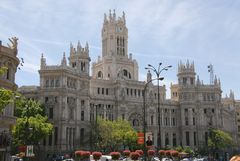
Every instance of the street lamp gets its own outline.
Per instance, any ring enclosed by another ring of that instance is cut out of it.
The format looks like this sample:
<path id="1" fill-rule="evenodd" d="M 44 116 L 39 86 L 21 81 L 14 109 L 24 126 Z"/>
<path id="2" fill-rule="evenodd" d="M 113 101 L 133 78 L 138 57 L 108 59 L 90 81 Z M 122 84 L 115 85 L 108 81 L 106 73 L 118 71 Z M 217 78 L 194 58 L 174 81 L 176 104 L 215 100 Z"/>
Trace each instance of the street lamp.
<path id="1" fill-rule="evenodd" d="M 146 161 L 147 152 L 146 149 L 146 141 L 145 143 L 146 138 L 145 133 L 146 135 L 146 93 L 145 95 L 148 84 L 155 80 L 162 80 L 165 78 L 161 77 L 159 77 L 157 78 L 149 80 L 146 84 L 145 82 L 143 93 L 143 125 L 144 141 L 144 150 L 143 148 L 144 152 L 144 161 Z"/>
<path id="2" fill-rule="evenodd" d="M 159 80 L 157 81 L 158 91 L 158 98 L 157 96 L 158 102 L 157 106 L 158 112 L 158 131 L 159 129 L 158 134 L 158 147 L 160 150 L 161 146 L 161 135 L 160 131 L 161 133 L 160 127 L 161 129 L 160 120 L 160 101 L 159 86 L 159 81 L 165 79 L 164 78 L 165 77 L 161 77 L 162 78 L 164 79 L 159 79 L 161 78 L 160 77 L 160 75 L 162 71 L 166 71 L 173 66 L 170 66 L 172 65 L 166 66 L 161 68 L 162 63 L 161 62 L 158 64 L 158 68 L 155 68 L 153 65 L 149 64 L 148 63 L 148 67 L 145 67 L 146 70 L 150 70 L 154 72 L 155 73 L 157 78 L 155 79 Z"/>

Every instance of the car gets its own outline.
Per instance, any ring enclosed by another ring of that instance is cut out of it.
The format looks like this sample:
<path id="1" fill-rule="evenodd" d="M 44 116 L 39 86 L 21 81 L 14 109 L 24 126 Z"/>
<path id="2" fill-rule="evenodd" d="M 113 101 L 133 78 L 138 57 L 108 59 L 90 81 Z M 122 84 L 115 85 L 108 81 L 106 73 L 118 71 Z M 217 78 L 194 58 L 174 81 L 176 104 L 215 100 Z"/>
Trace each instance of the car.
<path id="1" fill-rule="evenodd" d="M 11 160 L 9 161 L 23 161 L 20 157 L 16 156 L 11 156 Z"/>
<path id="2" fill-rule="evenodd" d="M 161 160 L 157 157 L 153 157 L 153 161 L 159 161 Z"/>
<path id="3" fill-rule="evenodd" d="M 168 158 L 162 158 L 162 160 L 160 161 L 172 161 L 172 159 Z"/>
<path id="4" fill-rule="evenodd" d="M 100 161 L 112 161 L 112 157 L 108 155 L 102 155 L 100 159 Z M 93 157 L 94 156 L 90 155 L 90 160 L 93 161 L 94 161 Z"/>
<path id="5" fill-rule="evenodd" d="M 74 161 L 74 159 L 70 158 L 69 159 L 65 159 L 62 161 Z"/>
<path id="6" fill-rule="evenodd" d="M 199 158 L 194 161 L 208 161 L 207 158 Z"/>
<path id="7" fill-rule="evenodd" d="M 180 161 L 191 161 L 191 159 L 187 158 L 185 158 Z"/>

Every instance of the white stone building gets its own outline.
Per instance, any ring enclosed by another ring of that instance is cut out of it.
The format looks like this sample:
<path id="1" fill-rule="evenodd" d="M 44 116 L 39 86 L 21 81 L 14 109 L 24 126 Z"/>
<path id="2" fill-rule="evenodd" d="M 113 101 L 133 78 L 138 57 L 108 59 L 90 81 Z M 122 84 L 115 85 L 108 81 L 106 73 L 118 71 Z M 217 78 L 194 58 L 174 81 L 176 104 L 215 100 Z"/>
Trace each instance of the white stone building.
<path id="1" fill-rule="evenodd" d="M 14 37 L 10 39 L 9 39 L 12 44 L 5 46 L 2 43 L 2 41 L 0 41 L 0 67 L 7 67 L 7 72 L 0 76 L 0 88 L 3 88 L 8 90 L 15 91 L 17 90 L 17 86 L 15 82 L 15 74 L 17 70 L 17 68 L 20 62 L 17 56 L 18 51 L 17 50 L 17 39 L 18 38 Z M 16 122 L 16 118 L 14 116 L 14 105 L 11 103 L 5 107 L 2 113 L 0 111 L 0 160 L 2 161 L 7 161 L 10 155 L 11 132 L 11 129 L 15 123 Z"/>
<path id="2" fill-rule="evenodd" d="M 78 42 L 76 49 L 71 43 L 68 63 L 64 52 L 61 65 L 47 65 L 46 60 L 42 54 L 40 72 L 40 87 L 28 87 L 24 86 L 18 89 L 27 97 L 31 97 L 39 100 L 46 105 L 49 120 L 54 124 L 55 130 L 53 134 L 42 142 L 46 149 L 56 153 L 61 151 L 90 148 L 91 144 L 90 134 L 91 130 L 91 122 L 96 119 L 96 114 L 108 120 L 113 120 L 120 118 L 128 120 L 137 131 L 142 131 L 143 109 L 143 91 L 145 84 L 152 76 L 150 72 L 146 75 L 146 81 L 138 81 L 138 63 L 128 51 L 128 30 L 126 26 L 125 14 L 117 18 L 115 12 L 104 15 L 104 19 L 102 31 L 102 54 L 96 61 L 92 63 L 92 75 L 89 74 L 90 63 L 89 48 L 87 43 L 83 48 Z M 226 107 L 222 94 L 220 82 L 216 77 L 213 84 L 206 85 L 202 83 L 196 75 L 193 63 L 185 63 L 179 62 L 177 77 L 178 84 L 171 84 L 171 98 L 167 100 L 165 86 L 160 86 L 160 115 L 161 147 L 168 145 L 172 147 L 179 145 L 195 148 L 205 147 L 210 127 L 222 129 L 230 133 L 236 141 L 237 133 L 236 113 L 234 105 L 231 101 L 227 103 L 233 108 Z M 159 128 L 158 123 L 158 102 L 157 95 L 158 87 L 150 83 L 146 91 L 146 108 L 147 132 L 152 132 L 154 145 L 157 146 L 157 141 Z"/>

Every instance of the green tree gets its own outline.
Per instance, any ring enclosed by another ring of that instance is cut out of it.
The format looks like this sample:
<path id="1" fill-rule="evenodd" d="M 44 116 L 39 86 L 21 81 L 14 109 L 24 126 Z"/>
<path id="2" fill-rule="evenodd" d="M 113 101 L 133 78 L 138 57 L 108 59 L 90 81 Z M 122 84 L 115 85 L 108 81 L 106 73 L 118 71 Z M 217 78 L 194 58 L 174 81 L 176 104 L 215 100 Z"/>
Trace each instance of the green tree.
<path id="1" fill-rule="evenodd" d="M 13 102 L 14 94 L 15 93 L 9 90 L 3 89 L 5 88 L 0 88 L 0 113 L 3 112 L 4 108 L 9 104 Z"/>
<path id="2" fill-rule="evenodd" d="M 210 132 L 210 137 L 208 139 L 208 147 L 213 150 L 226 148 L 232 145 L 232 138 L 229 133 L 223 131 L 218 129 L 211 129 Z"/>
<path id="3" fill-rule="evenodd" d="M 53 132 L 53 124 L 49 123 L 44 111 L 44 106 L 42 106 L 39 102 L 32 100 L 28 100 L 24 98 L 20 97 L 19 99 L 15 101 L 15 107 L 16 105 L 15 112 L 15 116 L 18 116 L 17 121 L 15 125 L 12 130 L 13 139 L 13 143 L 15 147 L 22 145 L 27 145 L 31 144 L 34 145 L 38 145 L 39 141 L 40 141 L 45 138 Z M 38 146 L 34 146 L 37 147 L 34 149 L 37 159 L 40 152 L 40 147 Z"/>
<path id="4" fill-rule="evenodd" d="M 127 146 L 131 148 L 131 147 L 136 146 L 137 138 L 137 134 L 135 130 L 133 129 L 128 121 L 120 119 L 114 121 L 110 121 L 102 119 L 98 119 L 98 128 L 99 141 L 99 145 L 101 145 L 100 149 L 101 148 L 112 151 L 118 150 L 122 147 L 126 148 L 125 147 Z"/>
<path id="5" fill-rule="evenodd" d="M 15 104 L 14 115 L 19 118 L 29 117 L 32 116 L 34 117 L 38 115 L 45 116 L 45 110 L 44 106 L 37 101 L 30 99 L 31 100 L 27 100 L 23 97 L 18 97 L 20 98 L 16 99 Z"/>
<path id="6" fill-rule="evenodd" d="M 4 108 L 9 104 L 13 102 L 14 96 L 14 92 L 11 91 L 3 88 L 1 86 L 0 89 L 0 113 L 3 112 Z M 0 67 L 0 78 L 7 70 L 7 68 L 5 67 Z"/>
<path id="7" fill-rule="evenodd" d="M 17 122 L 12 131 L 13 135 L 13 143 L 18 146 L 21 145 L 25 145 L 30 144 L 37 145 L 39 141 L 51 134 L 52 133 L 53 125 L 47 122 L 47 117 L 44 117 L 38 114 L 35 117 L 31 116 L 28 118 L 26 117 L 17 119 Z"/>

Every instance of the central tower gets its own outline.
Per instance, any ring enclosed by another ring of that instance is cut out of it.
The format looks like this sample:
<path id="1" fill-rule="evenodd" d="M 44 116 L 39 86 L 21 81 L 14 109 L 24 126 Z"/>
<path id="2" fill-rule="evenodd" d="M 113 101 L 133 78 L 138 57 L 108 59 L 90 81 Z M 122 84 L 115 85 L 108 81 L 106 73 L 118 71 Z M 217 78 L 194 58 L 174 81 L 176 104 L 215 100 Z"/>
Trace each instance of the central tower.
<path id="1" fill-rule="evenodd" d="M 126 26 L 125 13 L 123 12 L 122 16 L 117 18 L 116 17 L 115 11 L 114 9 L 112 14 L 110 9 L 109 14 L 108 18 L 106 14 L 104 14 L 104 21 L 102 31 L 102 57 L 106 57 L 113 56 L 121 58 L 119 57 L 126 57 L 127 59 L 128 47 L 127 48 L 128 41 L 128 30 Z"/>
<path id="2" fill-rule="evenodd" d="M 102 36 L 102 59 L 99 55 L 97 62 L 94 62 L 92 66 L 92 72 L 93 78 L 100 79 L 114 80 L 118 79 L 133 80 L 138 80 L 138 65 L 136 60 L 132 59 L 132 55 L 131 52 L 128 56 L 128 30 L 126 26 L 125 12 L 119 17 L 117 17 L 114 9 L 112 14 L 111 9 L 108 16 L 104 13 L 104 20 L 101 34 Z"/>

